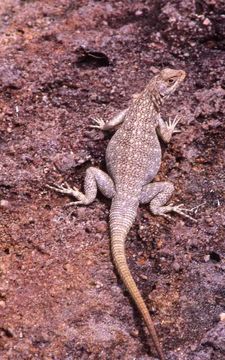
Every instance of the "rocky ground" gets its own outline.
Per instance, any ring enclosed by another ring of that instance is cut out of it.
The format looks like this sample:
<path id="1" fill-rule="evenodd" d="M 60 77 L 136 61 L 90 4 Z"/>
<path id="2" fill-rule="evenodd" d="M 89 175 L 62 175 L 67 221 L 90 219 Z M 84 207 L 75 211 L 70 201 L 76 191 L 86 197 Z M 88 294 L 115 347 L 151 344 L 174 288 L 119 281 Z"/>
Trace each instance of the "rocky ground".
<path id="1" fill-rule="evenodd" d="M 225 159 L 224 125 L 225 95 L 224 67 L 225 59 L 225 6 L 223 0 L 125 1 L 63 0 L 6 0 L 0 2 L 0 118 L 0 189 L 1 193 L 0 256 L 0 359 L 5 360 L 38 359 L 49 360 L 98 359 L 109 360 L 114 359 L 137 360 L 156 359 L 156 355 L 139 316 L 114 269 L 110 254 L 108 220 L 110 202 L 101 196 L 90 207 L 64 208 L 69 199 L 46 189 L 45 184 L 65 181 L 82 188 L 85 171 L 91 164 L 105 169 L 104 153 L 111 135 L 89 128 L 92 117 L 101 116 L 108 119 L 120 109 L 124 109 L 134 94 L 142 90 L 157 70 L 167 66 L 185 69 L 189 75 L 184 84 L 163 110 L 164 118 L 182 113 L 181 131 L 164 150 L 163 161 L 157 180 L 169 180 L 175 184 L 176 190 L 172 201 L 190 207 L 202 204 L 194 214 L 198 222 L 194 223 L 175 215 L 172 222 L 151 215 L 147 206 L 141 206 L 127 242 L 127 256 L 131 270 L 150 310 L 168 360 L 221 360 L 225 358 L 225 265 L 224 261 L 225 213 Z"/>

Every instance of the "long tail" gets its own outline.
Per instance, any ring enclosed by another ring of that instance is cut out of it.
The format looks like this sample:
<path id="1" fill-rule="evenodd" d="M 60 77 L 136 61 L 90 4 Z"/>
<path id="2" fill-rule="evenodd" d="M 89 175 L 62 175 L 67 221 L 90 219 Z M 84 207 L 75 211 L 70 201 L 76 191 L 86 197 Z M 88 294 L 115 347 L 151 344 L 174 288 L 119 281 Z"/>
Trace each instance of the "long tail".
<path id="1" fill-rule="evenodd" d="M 112 254 L 115 265 L 118 272 L 123 282 L 128 290 L 138 309 L 143 317 L 156 349 L 160 360 L 165 360 L 162 350 L 154 325 L 144 301 L 141 295 L 131 274 L 127 264 L 125 253 L 125 240 L 128 232 L 134 220 L 136 213 L 136 206 L 132 206 L 128 209 L 127 205 L 125 212 L 121 208 L 121 202 L 117 201 L 113 201 L 110 214 L 111 242 Z"/>

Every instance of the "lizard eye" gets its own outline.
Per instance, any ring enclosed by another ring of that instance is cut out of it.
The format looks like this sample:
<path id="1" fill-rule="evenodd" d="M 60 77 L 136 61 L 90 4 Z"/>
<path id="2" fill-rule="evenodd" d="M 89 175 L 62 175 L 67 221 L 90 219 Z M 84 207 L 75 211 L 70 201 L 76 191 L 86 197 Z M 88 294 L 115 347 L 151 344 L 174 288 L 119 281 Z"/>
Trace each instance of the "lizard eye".
<path id="1" fill-rule="evenodd" d="M 175 83 L 176 80 L 172 78 L 170 78 L 169 80 L 168 78 L 168 83 L 171 85 Z"/>

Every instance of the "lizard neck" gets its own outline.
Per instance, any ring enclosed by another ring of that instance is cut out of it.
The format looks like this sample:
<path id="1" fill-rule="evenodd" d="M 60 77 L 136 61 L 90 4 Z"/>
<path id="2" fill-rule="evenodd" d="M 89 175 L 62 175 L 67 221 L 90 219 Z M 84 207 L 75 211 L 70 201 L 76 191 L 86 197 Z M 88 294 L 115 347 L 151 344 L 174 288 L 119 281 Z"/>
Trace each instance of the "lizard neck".
<path id="1" fill-rule="evenodd" d="M 149 100 L 152 104 L 156 112 L 159 113 L 162 106 L 164 102 L 164 97 L 155 89 L 151 87 L 146 87 L 143 94 L 145 97 L 149 99 Z"/>
<path id="2" fill-rule="evenodd" d="M 130 130 L 134 128 L 138 128 L 143 131 L 147 131 L 157 126 L 158 118 L 159 113 L 160 115 L 160 110 L 163 100 L 161 96 L 156 92 L 152 93 L 148 87 L 139 95 L 139 96 L 135 101 L 131 107 L 125 122 L 124 126 L 125 130 Z"/>

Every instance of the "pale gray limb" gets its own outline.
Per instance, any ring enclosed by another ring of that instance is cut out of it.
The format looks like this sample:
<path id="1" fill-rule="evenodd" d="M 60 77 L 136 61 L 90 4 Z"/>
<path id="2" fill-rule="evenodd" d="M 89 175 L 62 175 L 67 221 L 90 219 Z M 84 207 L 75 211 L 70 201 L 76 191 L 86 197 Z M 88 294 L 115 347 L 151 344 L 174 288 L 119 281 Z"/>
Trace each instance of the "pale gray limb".
<path id="1" fill-rule="evenodd" d="M 171 197 L 174 190 L 174 185 L 169 182 L 158 182 L 156 183 L 151 183 L 143 187 L 140 198 L 140 203 L 146 203 L 150 202 L 150 208 L 151 212 L 155 215 L 160 215 L 165 217 L 169 219 L 172 217 L 166 213 L 170 212 L 174 212 L 195 222 L 197 221 L 186 213 L 191 211 L 194 209 L 187 209 L 183 207 L 183 204 L 178 205 L 174 205 L 170 204 L 166 205 L 167 202 Z"/>
<path id="2" fill-rule="evenodd" d="M 105 131 L 113 129 L 124 121 L 125 116 L 128 110 L 128 108 L 120 112 L 116 115 L 110 120 L 106 123 L 105 122 L 102 118 L 93 118 L 93 120 L 94 124 L 89 126 L 92 128 L 96 128 Z"/>
<path id="3" fill-rule="evenodd" d="M 172 120 L 170 118 L 168 121 L 164 121 L 159 115 L 158 119 L 158 123 L 157 132 L 159 136 L 165 143 L 169 143 L 172 136 L 172 134 L 180 132 L 180 130 L 177 130 L 176 127 L 178 123 L 181 119 L 181 117 L 177 116 Z"/>
<path id="4" fill-rule="evenodd" d="M 47 187 L 56 191 L 60 193 L 74 197 L 78 200 L 67 205 L 87 205 L 93 202 L 96 198 L 97 193 L 97 189 L 99 189 L 103 195 L 109 198 L 113 197 L 115 193 L 114 183 L 108 174 L 99 169 L 94 167 L 87 168 L 85 179 L 84 188 L 84 193 L 80 192 L 76 187 L 70 187 L 67 183 L 60 185 L 56 185 L 52 186 L 47 184 Z"/>

